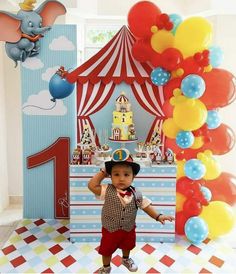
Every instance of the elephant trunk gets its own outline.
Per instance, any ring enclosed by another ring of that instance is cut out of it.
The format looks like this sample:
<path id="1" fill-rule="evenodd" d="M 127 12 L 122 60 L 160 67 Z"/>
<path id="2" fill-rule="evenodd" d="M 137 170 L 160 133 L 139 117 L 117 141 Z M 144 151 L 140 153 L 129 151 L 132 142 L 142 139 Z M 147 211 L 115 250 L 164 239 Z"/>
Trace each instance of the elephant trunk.
<path id="1" fill-rule="evenodd" d="M 34 34 L 43 34 L 51 29 L 51 26 L 45 26 L 47 27 L 36 28 L 33 30 Z"/>

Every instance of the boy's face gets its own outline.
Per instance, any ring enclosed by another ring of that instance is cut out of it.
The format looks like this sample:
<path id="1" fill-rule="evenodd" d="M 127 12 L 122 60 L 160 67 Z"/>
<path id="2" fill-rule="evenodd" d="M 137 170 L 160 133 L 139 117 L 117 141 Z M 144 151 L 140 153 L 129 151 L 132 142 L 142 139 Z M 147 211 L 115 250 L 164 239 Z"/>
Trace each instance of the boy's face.
<path id="1" fill-rule="evenodd" d="M 131 185 L 134 177 L 132 167 L 127 165 L 122 164 L 118 164 L 112 167 L 111 174 L 112 184 L 118 189 L 124 190 L 125 189 Z"/>

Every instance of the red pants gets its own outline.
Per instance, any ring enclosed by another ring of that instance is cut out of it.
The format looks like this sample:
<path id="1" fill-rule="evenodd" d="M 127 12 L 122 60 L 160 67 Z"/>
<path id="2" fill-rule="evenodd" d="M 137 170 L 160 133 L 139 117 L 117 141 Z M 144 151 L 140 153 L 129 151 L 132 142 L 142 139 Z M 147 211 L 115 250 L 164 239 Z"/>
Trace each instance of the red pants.
<path id="1" fill-rule="evenodd" d="M 102 231 L 102 237 L 99 250 L 98 253 L 104 256 L 109 256 L 111 255 L 119 248 L 123 250 L 131 250 L 135 247 L 136 243 L 136 237 L 135 228 L 128 232 L 120 229 L 114 232 L 110 232 L 106 229 L 103 226 Z"/>

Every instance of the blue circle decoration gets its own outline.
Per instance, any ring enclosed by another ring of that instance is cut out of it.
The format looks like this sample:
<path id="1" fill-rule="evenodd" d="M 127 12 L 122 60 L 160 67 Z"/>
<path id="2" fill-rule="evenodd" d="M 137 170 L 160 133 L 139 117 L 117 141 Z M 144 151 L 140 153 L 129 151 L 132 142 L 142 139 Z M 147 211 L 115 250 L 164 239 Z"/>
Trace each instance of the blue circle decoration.
<path id="1" fill-rule="evenodd" d="M 126 149 L 117 149 L 113 152 L 112 156 L 112 160 L 117 162 L 118 161 L 124 161 L 128 159 L 130 155 L 129 151 Z"/>
<path id="2" fill-rule="evenodd" d="M 201 185 L 200 189 L 203 194 L 204 198 L 209 202 L 211 199 L 212 198 L 212 194 L 210 190 L 209 189 L 209 188 L 202 186 Z"/>
<path id="3" fill-rule="evenodd" d="M 190 74 L 184 78 L 181 83 L 181 89 L 183 93 L 186 97 L 196 99 L 201 97 L 205 91 L 206 86 L 205 83 L 204 79 L 200 76 L 195 74 Z"/>
<path id="4" fill-rule="evenodd" d="M 169 19 L 173 24 L 174 25 L 172 31 L 171 31 L 174 35 L 175 33 L 177 29 L 177 28 L 182 21 L 182 17 L 180 15 L 176 14 L 170 14 L 169 17 Z"/>
<path id="5" fill-rule="evenodd" d="M 158 86 L 162 86 L 166 84 L 169 80 L 171 76 L 171 74 L 167 71 L 164 69 L 160 67 L 156 67 L 158 68 L 153 69 L 151 73 L 151 80 L 154 85 Z"/>
<path id="6" fill-rule="evenodd" d="M 209 129 L 214 129 L 220 126 L 221 122 L 221 117 L 220 119 L 219 112 L 216 110 L 209 110 L 207 114 L 207 116 L 206 123 Z"/>
<path id="7" fill-rule="evenodd" d="M 194 136 L 192 132 L 190 131 L 179 131 L 176 137 L 176 143 L 179 147 L 184 149 L 187 148 L 188 148 L 192 146 L 194 142 Z"/>
<path id="8" fill-rule="evenodd" d="M 205 166 L 200 160 L 196 159 L 192 159 L 187 161 L 186 162 L 184 166 L 184 172 L 187 177 L 193 180 L 198 180 L 202 178 L 205 174 L 206 172 L 206 168 Z"/>
<path id="9" fill-rule="evenodd" d="M 62 99 L 68 96 L 73 92 L 75 84 L 70 83 L 64 78 L 57 74 L 54 74 L 50 80 L 49 83 L 49 91 L 52 97 L 54 98 L 51 100 L 55 102 L 56 99 Z"/>
<path id="10" fill-rule="evenodd" d="M 213 46 L 209 48 L 210 55 L 209 53 L 209 55 L 210 63 L 213 68 L 218 67 L 222 64 L 224 58 L 223 51 L 220 47 L 216 46 Z"/>
<path id="11" fill-rule="evenodd" d="M 202 218 L 198 217 L 193 217 L 189 218 L 185 224 L 184 230 L 185 228 L 185 234 L 189 241 L 193 243 L 194 244 L 199 244 L 207 238 L 209 231 L 208 232 L 208 227 L 206 223 Z"/>

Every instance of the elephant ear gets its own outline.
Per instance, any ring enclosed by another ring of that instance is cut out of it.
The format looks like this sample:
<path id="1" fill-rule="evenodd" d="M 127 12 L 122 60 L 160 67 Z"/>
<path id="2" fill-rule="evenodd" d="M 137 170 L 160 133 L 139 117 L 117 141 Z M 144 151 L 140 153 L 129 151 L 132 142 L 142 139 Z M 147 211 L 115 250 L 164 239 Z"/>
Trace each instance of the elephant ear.
<path id="1" fill-rule="evenodd" d="M 58 16 L 63 15 L 66 13 L 66 9 L 64 5 L 57 1 L 52 1 L 48 0 L 50 1 L 46 1 L 39 6 L 35 11 L 36 12 L 42 17 L 42 25 L 44 26 L 48 26 L 52 25 Z"/>
<path id="2" fill-rule="evenodd" d="M 15 15 L 7 12 L 1 11 L 0 14 L 0 26 L 3 26 L 1 27 L 0 28 L 0 40 L 13 43 L 19 41 L 22 33 L 20 29 L 21 22 L 20 18 L 19 18 Z"/>

